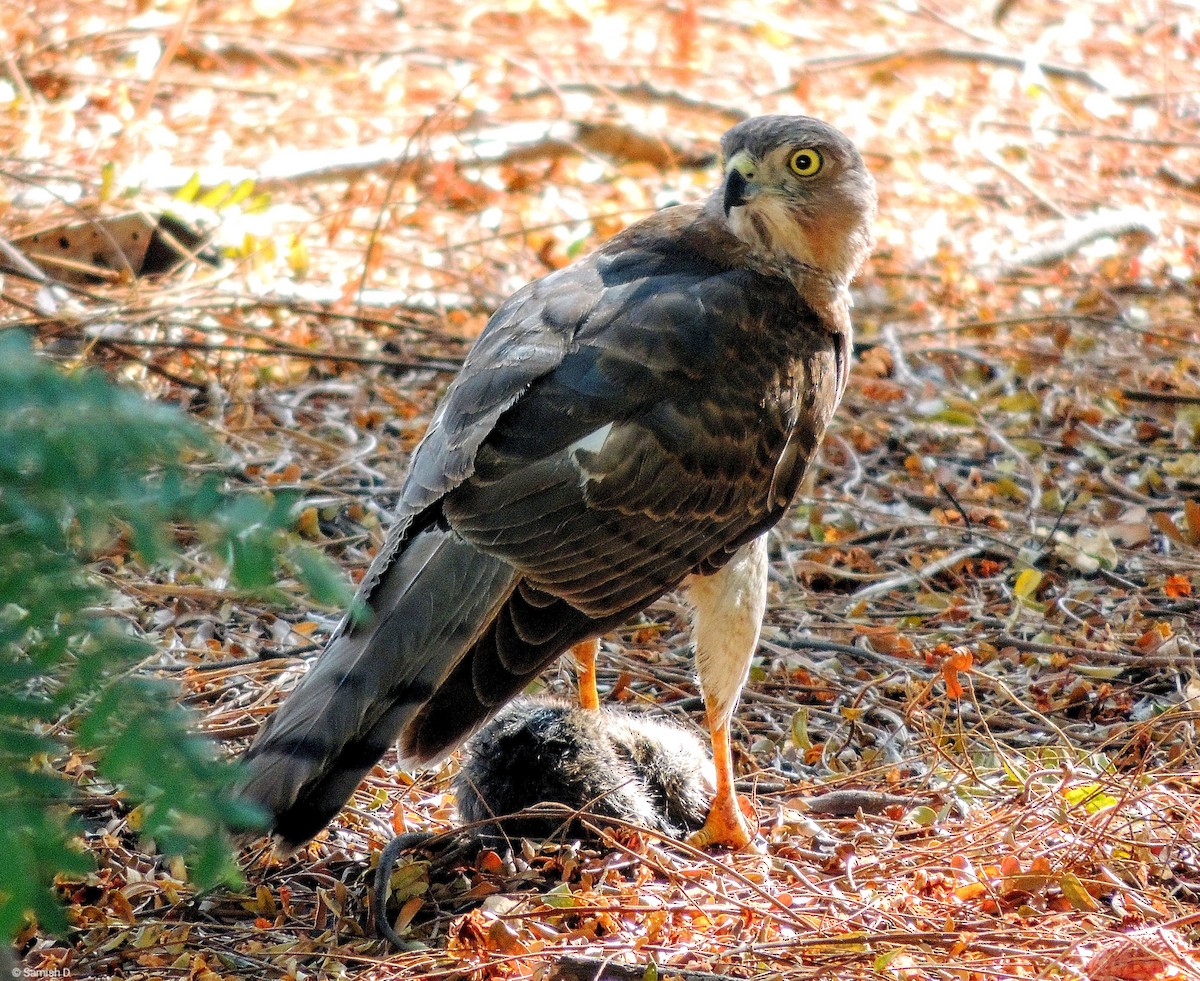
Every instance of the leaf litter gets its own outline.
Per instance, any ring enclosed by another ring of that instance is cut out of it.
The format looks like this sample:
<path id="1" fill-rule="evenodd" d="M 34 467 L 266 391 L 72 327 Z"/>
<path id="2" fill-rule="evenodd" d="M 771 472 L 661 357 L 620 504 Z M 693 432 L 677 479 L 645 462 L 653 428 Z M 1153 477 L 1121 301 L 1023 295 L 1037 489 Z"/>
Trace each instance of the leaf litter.
<path id="1" fill-rule="evenodd" d="M 1186 4 L 836 5 L 596 2 L 142 5 L 132 17 L 100 4 L 37 0 L 8 23 L 0 239 L 127 213 L 201 213 L 226 261 L 163 278 L 62 286 L 6 274 L 0 327 L 24 327 L 63 362 L 90 361 L 207 421 L 221 438 L 230 480 L 299 494 L 298 530 L 357 578 L 368 564 L 432 407 L 491 310 L 522 283 L 564 264 L 654 208 L 706 193 L 720 131 L 748 113 L 804 111 L 832 120 L 858 141 L 881 187 L 876 253 L 856 288 L 857 368 L 812 483 L 772 539 L 772 590 L 762 646 L 735 721 L 741 786 L 755 800 L 765 854 L 709 855 L 596 819 L 598 842 L 555 840 L 475 853 L 457 844 L 448 764 L 415 777 L 377 766 L 331 829 L 290 859 L 246 851 L 244 886 L 202 896 L 138 834 L 138 815 L 78 757 L 57 764 L 78 782 L 95 874 L 60 885 L 75 931 L 65 942 L 31 931 L 20 940 L 28 965 L 81 978 L 644 977 L 656 976 L 1145 979 L 1197 977 L 1200 804 L 1195 646 L 1200 535 L 1199 20 Z M 116 549 L 95 566 L 118 593 L 117 614 L 162 651 L 148 669 L 177 678 L 212 736 L 236 753 L 314 655 L 338 619 L 285 580 L 269 602 L 238 595 L 200 561 L 153 574 Z M 684 609 L 670 596 L 603 644 L 601 690 L 700 723 Z M 386 912 L 367 909 L 378 850 L 397 831 L 439 835 L 397 864 Z M 406 944 L 394 951 L 373 938 L 369 914 L 383 912 Z M 569 693 L 569 671 L 556 668 L 543 688 Z M 819 806 L 831 793 L 850 793 L 834 815 Z"/>

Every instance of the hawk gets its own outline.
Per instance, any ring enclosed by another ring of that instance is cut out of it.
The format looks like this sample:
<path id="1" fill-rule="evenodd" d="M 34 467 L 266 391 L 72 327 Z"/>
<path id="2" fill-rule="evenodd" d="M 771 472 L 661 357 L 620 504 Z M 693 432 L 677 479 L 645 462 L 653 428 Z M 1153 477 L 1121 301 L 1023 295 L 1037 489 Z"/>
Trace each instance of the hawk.
<path id="1" fill-rule="evenodd" d="M 758 641 L 767 595 L 767 531 L 779 521 L 801 484 L 845 387 L 852 344 L 848 284 L 869 253 L 876 198 L 873 181 L 854 145 L 834 127 L 811 117 L 771 115 L 740 122 L 722 137 L 723 180 L 706 201 L 667 208 L 622 231 L 592 254 L 519 290 L 494 313 L 443 399 L 411 460 L 392 529 L 357 591 L 365 616 L 345 618 L 322 655 L 259 733 L 248 752 L 243 794 L 269 812 L 273 831 L 288 844 L 301 844 L 331 821 L 369 769 L 397 739 L 403 765 L 428 764 L 450 753 L 568 649 L 581 661 L 581 701 L 594 707 L 597 637 L 623 624 L 666 592 L 682 586 L 692 607 L 696 661 L 716 767 L 716 795 L 693 844 L 745 847 L 753 837 L 734 791 L 728 727 Z"/>

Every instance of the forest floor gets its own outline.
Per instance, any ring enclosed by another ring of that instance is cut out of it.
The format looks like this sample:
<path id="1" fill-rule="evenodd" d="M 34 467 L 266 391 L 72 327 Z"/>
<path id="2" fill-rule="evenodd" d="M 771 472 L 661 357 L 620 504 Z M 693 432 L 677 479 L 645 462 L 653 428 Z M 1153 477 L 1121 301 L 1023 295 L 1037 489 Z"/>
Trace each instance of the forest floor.
<path id="1" fill-rule="evenodd" d="M 233 482 L 299 494 L 298 530 L 357 578 L 380 543 L 411 450 L 470 342 L 505 296 L 658 207 L 708 193 L 719 134 L 747 114 L 801 111 L 836 123 L 860 146 L 881 190 L 875 253 L 855 287 L 858 364 L 810 487 L 772 537 L 772 588 L 761 648 L 735 721 L 736 768 L 757 810 L 763 854 L 705 854 L 628 829 L 607 828 L 602 842 L 517 843 L 514 853 L 416 852 L 397 868 L 387 915 L 406 942 L 398 951 L 373 938 L 367 898 L 380 847 L 397 831 L 453 830 L 452 762 L 416 778 L 377 766 L 330 829 L 289 859 L 244 852 L 245 887 L 194 896 L 179 865 L 152 854 L 115 798 L 91 815 L 95 876 L 61 887 L 76 930 L 70 938 L 25 937 L 28 969 L 68 978 L 589 977 L 921 978 L 1084 978 L 1096 981 L 1200 976 L 1200 672 L 1195 654 L 1200 595 L 1200 9 L 1190 2 L 806 3 L 618 0 L 145 2 L 34 0 L 0 24 L 1 237 L 10 241 L 89 216 L 166 210 L 213 228 L 221 264 L 77 287 L 50 313 L 25 279 L 6 277 L 0 329 L 24 326 L 64 362 L 86 360 L 159 399 L 183 405 L 218 435 Z M 292 583 L 272 602 L 239 595 L 201 562 L 155 575 L 114 553 L 95 564 L 119 597 L 114 610 L 162 651 L 146 669 L 178 679 L 215 740 L 240 750 L 336 624 L 339 610 L 313 608 Z M 701 724 L 683 607 L 668 597 L 602 645 L 601 695 Z M 860 791 L 864 809 L 828 817 L 811 803 L 832 789 Z M 544 678 L 546 690 L 571 690 L 565 667 Z"/>

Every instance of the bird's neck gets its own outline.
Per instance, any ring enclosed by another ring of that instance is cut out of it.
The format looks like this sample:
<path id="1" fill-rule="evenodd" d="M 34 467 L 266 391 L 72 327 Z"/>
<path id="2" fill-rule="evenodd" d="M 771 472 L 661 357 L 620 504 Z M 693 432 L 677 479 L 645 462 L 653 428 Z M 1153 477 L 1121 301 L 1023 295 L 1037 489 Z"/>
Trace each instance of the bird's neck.
<path id="1" fill-rule="evenodd" d="M 720 222 L 742 247 L 739 260 L 754 271 L 790 281 L 803 298 L 820 313 L 828 314 L 830 322 L 839 326 L 848 322 L 849 295 L 848 286 L 849 275 L 841 268 L 844 249 L 835 250 L 840 269 L 832 271 L 819 261 L 800 216 L 782 212 L 779 208 L 755 209 L 753 205 L 735 209 L 726 217 L 719 196 L 715 195 L 705 204 L 710 218 Z"/>

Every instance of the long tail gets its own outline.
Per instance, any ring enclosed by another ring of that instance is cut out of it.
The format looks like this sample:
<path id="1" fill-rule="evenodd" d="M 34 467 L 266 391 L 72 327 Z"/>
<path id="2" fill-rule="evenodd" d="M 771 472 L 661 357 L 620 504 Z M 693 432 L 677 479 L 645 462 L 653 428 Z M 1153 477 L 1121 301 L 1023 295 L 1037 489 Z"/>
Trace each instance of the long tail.
<path id="1" fill-rule="evenodd" d="M 346 802 L 359 782 L 492 626 L 518 584 L 518 573 L 504 562 L 481 553 L 451 530 L 436 524 L 419 531 L 404 546 L 367 598 L 371 613 L 368 622 L 350 625 L 333 641 L 260 732 L 246 755 L 248 773 L 239 789 L 244 798 L 259 805 L 272 816 L 272 830 L 289 845 L 301 844 L 325 826 Z"/>
<path id="2" fill-rule="evenodd" d="M 551 661 L 574 644 L 624 621 L 626 612 L 595 621 L 563 601 L 533 588 L 507 563 L 483 553 L 443 524 L 432 524 L 408 539 L 366 598 L 371 614 L 367 622 L 349 626 L 333 641 L 260 732 L 246 755 L 248 772 L 240 793 L 272 815 L 272 831 L 290 845 L 301 844 L 322 829 L 346 802 L 362 778 L 398 738 L 405 763 L 429 763 L 452 751 L 518 693 Z"/>

